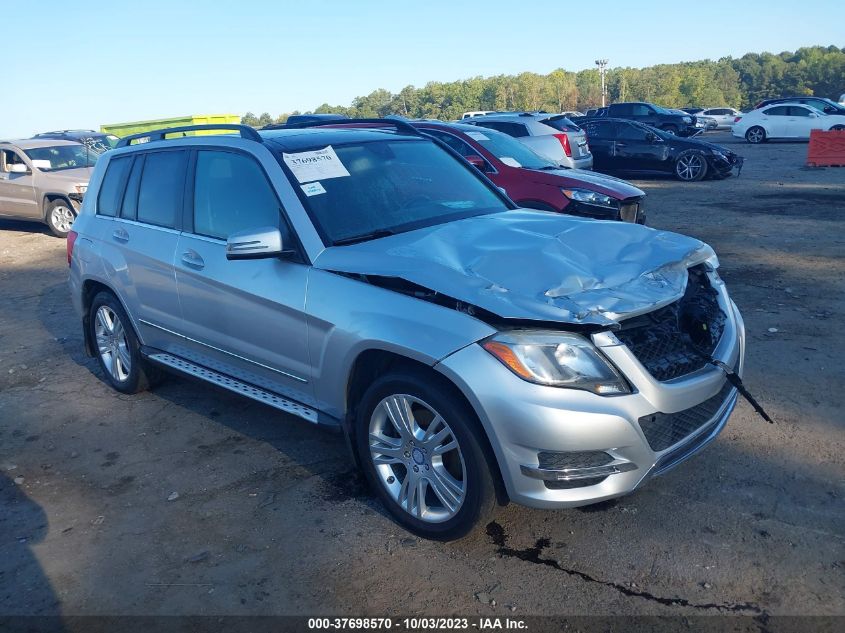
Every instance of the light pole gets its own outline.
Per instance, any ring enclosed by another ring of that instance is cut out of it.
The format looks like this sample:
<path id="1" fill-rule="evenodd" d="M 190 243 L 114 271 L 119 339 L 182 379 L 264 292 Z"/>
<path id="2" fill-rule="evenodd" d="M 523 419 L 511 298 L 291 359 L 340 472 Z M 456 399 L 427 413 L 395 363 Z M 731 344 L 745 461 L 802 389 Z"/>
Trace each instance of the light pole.
<path id="1" fill-rule="evenodd" d="M 606 107 L 606 84 L 605 80 L 606 72 L 606 67 L 608 63 L 608 59 L 601 59 L 595 60 L 595 64 L 599 67 L 599 69 L 601 80 L 601 91 L 602 107 Z"/>

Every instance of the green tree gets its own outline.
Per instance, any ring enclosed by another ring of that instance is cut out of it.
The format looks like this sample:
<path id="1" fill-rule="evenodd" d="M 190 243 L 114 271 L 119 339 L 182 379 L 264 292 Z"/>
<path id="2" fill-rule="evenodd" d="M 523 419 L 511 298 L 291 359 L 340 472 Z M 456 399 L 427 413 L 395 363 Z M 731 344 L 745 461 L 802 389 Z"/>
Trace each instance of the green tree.
<path id="1" fill-rule="evenodd" d="M 250 126 L 255 127 L 259 127 L 259 120 L 252 112 L 248 112 L 242 116 L 241 120 L 241 124 Z"/>

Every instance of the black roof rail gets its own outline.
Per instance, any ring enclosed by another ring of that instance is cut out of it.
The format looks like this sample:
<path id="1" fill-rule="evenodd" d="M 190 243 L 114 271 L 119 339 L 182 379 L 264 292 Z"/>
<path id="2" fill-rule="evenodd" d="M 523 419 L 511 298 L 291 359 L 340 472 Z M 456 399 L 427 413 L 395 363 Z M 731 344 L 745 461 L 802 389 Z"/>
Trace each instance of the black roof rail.
<path id="1" fill-rule="evenodd" d="M 230 130 L 240 132 L 241 138 L 263 143 L 263 140 L 256 130 L 250 126 L 238 124 L 204 124 L 200 125 L 191 125 L 160 129 L 131 135 L 121 138 L 117 143 L 116 148 L 129 146 L 133 140 L 146 139 L 150 142 L 155 141 L 166 140 L 167 135 L 194 131 L 213 130 Z"/>
<path id="2" fill-rule="evenodd" d="M 315 127 L 330 126 L 345 127 L 350 125 L 363 124 L 375 124 L 395 127 L 397 131 L 409 134 L 415 136 L 425 136 L 406 121 L 401 119 L 393 118 L 351 118 L 346 119 L 315 121 L 309 121 L 291 124 L 271 124 L 263 127 L 262 130 L 286 129 L 299 129 Z"/>

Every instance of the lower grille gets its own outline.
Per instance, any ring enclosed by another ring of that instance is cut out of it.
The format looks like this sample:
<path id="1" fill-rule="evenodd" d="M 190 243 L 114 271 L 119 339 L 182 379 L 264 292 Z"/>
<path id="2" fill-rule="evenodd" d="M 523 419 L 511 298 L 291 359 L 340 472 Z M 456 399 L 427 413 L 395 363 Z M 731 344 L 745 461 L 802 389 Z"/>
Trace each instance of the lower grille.
<path id="1" fill-rule="evenodd" d="M 678 301 L 658 310 L 624 322 L 616 335 L 628 348 L 653 377 L 659 381 L 667 381 L 693 372 L 707 365 L 709 356 L 714 351 L 724 331 L 726 316 L 719 306 L 717 292 L 710 284 L 703 264 L 689 269 L 687 286 L 684 296 Z"/>
<path id="2" fill-rule="evenodd" d="M 612 456 L 602 451 L 583 451 L 561 452 L 542 451 L 538 453 L 539 468 L 547 470 L 559 470 L 578 469 L 602 466 L 610 463 L 615 460 Z"/>
<path id="3" fill-rule="evenodd" d="M 673 414 L 657 413 L 639 418 L 639 424 L 651 448 L 656 452 L 662 451 L 679 442 L 692 434 L 714 418 L 722 406 L 730 396 L 733 388 L 727 380 L 721 390 L 714 396 L 691 408 Z"/>

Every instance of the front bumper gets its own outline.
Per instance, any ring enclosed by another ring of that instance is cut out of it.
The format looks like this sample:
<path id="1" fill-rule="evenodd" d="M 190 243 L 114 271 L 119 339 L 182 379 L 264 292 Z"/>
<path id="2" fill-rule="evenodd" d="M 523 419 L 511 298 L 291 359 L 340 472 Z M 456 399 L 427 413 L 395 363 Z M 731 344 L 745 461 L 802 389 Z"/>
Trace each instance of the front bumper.
<path id="1" fill-rule="evenodd" d="M 708 156 L 709 170 L 715 172 L 720 176 L 729 176 L 735 168 L 739 177 L 744 163 L 744 157 L 732 153 L 726 155 L 727 160 L 713 156 Z"/>
<path id="2" fill-rule="evenodd" d="M 656 382 L 631 352 L 608 331 L 593 336 L 594 342 L 633 385 L 633 394 L 605 398 L 585 391 L 542 386 L 520 380 L 478 345 L 471 345 L 446 358 L 435 366 L 461 389 L 478 414 L 494 451 L 508 496 L 514 502 L 533 507 L 551 509 L 586 505 L 629 494 L 654 476 L 677 465 L 712 441 L 726 424 L 738 398 L 720 370 L 709 366 L 676 380 Z M 721 399 L 697 428 L 679 440 L 654 451 L 640 424 L 651 416 L 696 411 L 715 398 Z M 725 331 L 713 355 L 742 373 L 745 343 L 744 325 L 736 307 L 728 297 L 721 282 L 715 282 L 727 319 Z M 548 455 L 585 456 L 589 459 L 581 466 L 569 464 L 558 468 L 548 467 Z M 596 455 L 606 455 L 602 464 L 593 460 Z"/>

